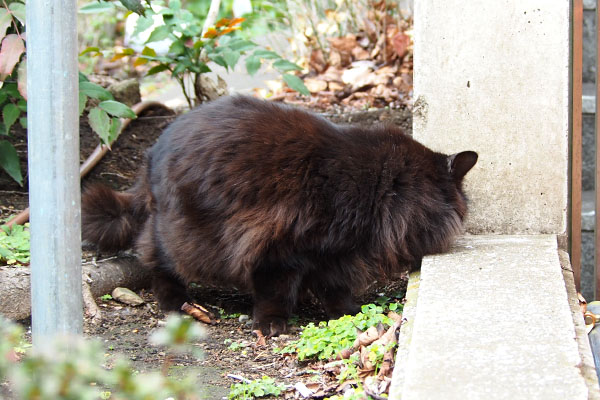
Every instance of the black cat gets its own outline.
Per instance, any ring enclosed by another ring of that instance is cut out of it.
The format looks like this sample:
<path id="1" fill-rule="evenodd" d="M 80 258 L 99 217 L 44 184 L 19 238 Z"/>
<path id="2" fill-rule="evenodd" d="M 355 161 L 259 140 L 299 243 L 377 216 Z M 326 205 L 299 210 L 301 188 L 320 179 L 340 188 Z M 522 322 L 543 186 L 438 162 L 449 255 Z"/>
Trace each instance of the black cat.
<path id="1" fill-rule="evenodd" d="M 303 110 L 248 97 L 237 96 L 223 98 L 201 106 L 181 116 L 168 127 L 147 155 L 147 163 L 134 187 L 121 194 L 103 186 L 91 186 L 83 195 L 83 238 L 104 250 L 117 250 L 134 246 L 144 263 L 152 267 L 154 292 L 164 310 L 178 310 L 187 299 L 186 285 L 194 281 L 223 283 L 250 290 L 253 295 L 255 326 L 266 334 L 276 335 L 286 330 L 286 322 L 301 293 L 308 290 L 318 297 L 329 315 L 337 316 L 358 311 L 352 296 L 373 280 L 418 266 L 425 255 L 447 251 L 455 235 L 460 233 L 468 205 L 460 184 L 464 176 L 477 162 L 477 153 L 468 151 L 448 156 L 430 150 L 392 126 L 375 126 L 369 129 L 337 125 Z"/>

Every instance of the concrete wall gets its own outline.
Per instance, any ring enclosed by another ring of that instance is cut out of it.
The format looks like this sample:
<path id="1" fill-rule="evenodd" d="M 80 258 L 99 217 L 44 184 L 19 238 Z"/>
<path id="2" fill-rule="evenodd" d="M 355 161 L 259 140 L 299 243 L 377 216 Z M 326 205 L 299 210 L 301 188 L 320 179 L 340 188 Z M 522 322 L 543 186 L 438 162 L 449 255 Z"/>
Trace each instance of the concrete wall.
<path id="1" fill-rule="evenodd" d="M 414 137 L 436 150 L 448 153 L 474 149 L 480 156 L 478 164 L 468 175 L 465 187 L 472 201 L 467 228 L 474 233 L 563 233 L 566 229 L 568 152 L 569 1 L 524 0 L 520 1 L 458 0 L 420 0 L 415 3 L 414 86 L 415 90 Z"/>

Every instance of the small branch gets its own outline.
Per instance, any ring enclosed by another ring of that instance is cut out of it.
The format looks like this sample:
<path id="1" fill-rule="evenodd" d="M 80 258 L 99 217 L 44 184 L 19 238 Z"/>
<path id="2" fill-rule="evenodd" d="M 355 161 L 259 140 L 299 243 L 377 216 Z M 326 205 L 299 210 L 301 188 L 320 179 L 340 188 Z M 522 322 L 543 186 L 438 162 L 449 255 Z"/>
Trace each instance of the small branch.
<path id="1" fill-rule="evenodd" d="M 228 377 L 232 379 L 240 381 L 246 384 L 252 383 L 250 382 L 252 381 L 248 379 L 238 375 L 231 374 L 227 374 L 227 378 Z"/>
<path id="2" fill-rule="evenodd" d="M 100 322 L 102 318 L 101 310 L 100 310 L 95 301 L 90 287 L 88 283 L 84 281 L 82 284 L 82 289 L 83 301 L 86 314 L 90 316 L 92 323 L 96 324 Z"/>

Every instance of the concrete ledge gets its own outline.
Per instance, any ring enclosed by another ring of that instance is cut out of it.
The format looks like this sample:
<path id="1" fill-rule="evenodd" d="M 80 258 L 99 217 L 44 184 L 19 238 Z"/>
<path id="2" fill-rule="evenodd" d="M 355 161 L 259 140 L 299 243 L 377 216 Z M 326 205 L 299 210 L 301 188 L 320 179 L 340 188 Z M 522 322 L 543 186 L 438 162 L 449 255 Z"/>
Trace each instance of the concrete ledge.
<path id="1" fill-rule="evenodd" d="M 530 236 L 467 236 L 459 240 L 451 253 L 429 257 L 424 260 L 420 276 L 412 275 L 409 284 L 408 299 L 404 315 L 408 321 L 401 330 L 395 370 L 390 395 L 390 399 L 577 399 L 600 398 L 586 335 L 581 332 L 581 316 L 574 307 L 572 280 L 565 282 L 554 235 Z"/>

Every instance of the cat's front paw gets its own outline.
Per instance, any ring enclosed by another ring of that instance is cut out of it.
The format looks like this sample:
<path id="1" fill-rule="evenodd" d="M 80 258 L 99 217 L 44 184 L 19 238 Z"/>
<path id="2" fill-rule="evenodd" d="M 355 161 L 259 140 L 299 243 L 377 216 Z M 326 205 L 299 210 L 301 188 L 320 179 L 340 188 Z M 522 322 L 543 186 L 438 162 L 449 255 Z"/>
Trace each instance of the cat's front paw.
<path id="1" fill-rule="evenodd" d="M 260 330 L 262 334 L 268 338 L 288 333 L 287 320 L 280 317 L 268 317 L 264 316 L 259 318 L 254 319 L 252 330 Z"/>

